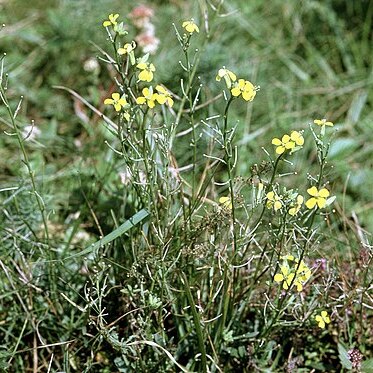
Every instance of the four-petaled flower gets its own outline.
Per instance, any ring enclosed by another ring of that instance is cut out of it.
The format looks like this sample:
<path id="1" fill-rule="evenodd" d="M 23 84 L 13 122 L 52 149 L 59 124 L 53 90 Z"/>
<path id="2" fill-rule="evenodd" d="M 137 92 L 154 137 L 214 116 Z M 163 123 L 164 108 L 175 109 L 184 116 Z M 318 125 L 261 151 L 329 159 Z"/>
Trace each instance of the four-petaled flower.
<path id="1" fill-rule="evenodd" d="M 219 203 L 223 205 L 223 207 L 225 207 L 229 209 L 232 209 L 233 207 L 233 205 L 230 197 L 226 196 L 224 196 L 219 198 Z"/>
<path id="2" fill-rule="evenodd" d="M 195 32 L 199 33 L 199 29 L 197 25 L 195 23 L 193 19 L 192 19 L 188 21 L 184 21 L 182 24 L 182 26 L 189 34 L 193 34 Z"/>
<path id="3" fill-rule="evenodd" d="M 295 205 L 289 209 L 289 214 L 293 216 L 295 216 L 299 211 L 304 201 L 304 197 L 302 195 L 298 194 L 295 203 Z"/>
<path id="4" fill-rule="evenodd" d="M 142 91 L 143 96 L 141 96 L 136 99 L 136 102 L 139 104 L 148 104 L 146 105 L 150 108 L 154 108 L 156 103 L 156 100 L 158 95 L 154 93 L 153 92 L 153 88 L 151 87 L 149 88 L 145 87 Z"/>
<path id="5" fill-rule="evenodd" d="M 157 84 L 156 89 L 158 93 L 156 97 L 157 102 L 162 105 L 166 103 L 167 103 L 169 107 L 172 107 L 174 103 L 170 92 L 162 86 Z"/>
<path id="6" fill-rule="evenodd" d="M 155 66 L 151 63 L 143 62 L 141 62 L 137 64 L 136 67 L 141 70 L 141 71 L 138 76 L 140 81 L 142 81 L 151 82 L 153 78 L 153 73 L 155 70 Z"/>
<path id="7" fill-rule="evenodd" d="M 327 126 L 331 126 L 331 128 L 334 124 L 332 122 L 328 121 L 327 122 L 325 118 L 321 120 L 316 119 L 314 120 L 314 124 L 315 124 L 322 127 Z"/>
<path id="8" fill-rule="evenodd" d="M 274 282 L 283 282 L 282 288 L 286 290 L 291 286 L 296 286 L 298 292 L 302 291 L 304 282 L 307 282 L 311 275 L 311 271 L 305 264 L 302 260 L 299 264 L 299 259 L 294 257 L 293 255 L 282 256 L 283 264 L 279 266 L 280 268 L 280 273 L 277 273 L 274 277 Z M 289 263 L 294 262 L 292 267 Z"/>
<path id="9" fill-rule="evenodd" d="M 283 135 L 281 139 L 277 138 L 273 138 L 272 140 L 272 144 L 276 146 L 276 153 L 280 155 L 281 154 L 283 154 L 286 150 L 290 150 L 290 154 L 301 147 L 304 143 L 304 139 L 301 133 L 297 131 L 292 131 L 290 135 L 290 136 L 287 134 Z"/>
<path id="10" fill-rule="evenodd" d="M 116 21 L 119 16 L 119 14 L 111 14 L 108 16 L 108 20 L 106 20 L 103 22 L 103 26 L 106 27 L 113 25 L 113 26 L 117 25 L 117 21 Z"/>
<path id="11" fill-rule="evenodd" d="M 266 204 L 267 208 L 271 208 L 273 207 L 275 211 L 281 209 L 282 205 L 282 201 L 281 197 L 277 195 L 274 191 L 270 191 L 272 192 L 268 192 L 266 196 L 267 197 L 267 201 Z"/>
<path id="12" fill-rule="evenodd" d="M 104 104 L 107 105 L 113 105 L 116 111 L 118 112 L 120 111 L 122 107 L 126 106 L 128 104 L 125 98 L 120 96 L 120 94 L 118 93 L 113 93 L 112 96 L 112 98 L 108 98 L 104 100 Z"/>
<path id="13" fill-rule="evenodd" d="M 221 81 L 221 80 L 223 77 L 225 81 L 228 89 L 231 89 L 232 83 L 233 82 L 235 82 L 237 78 L 235 74 L 231 71 L 229 70 L 224 67 L 220 69 L 219 69 L 218 73 L 216 77 L 216 81 Z"/>
<path id="14" fill-rule="evenodd" d="M 259 87 L 255 86 L 249 81 L 243 79 L 239 79 L 238 82 L 233 83 L 233 87 L 231 90 L 232 95 L 235 97 L 242 95 L 242 98 L 246 101 L 253 101 L 254 98 Z"/>
<path id="15" fill-rule="evenodd" d="M 126 43 L 123 47 L 119 48 L 117 52 L 118 52 L 119 55 L 123 55 L 131 53 L 136 47 L 136 43 L 134 41 L 130 43 Z"/>
<path id="16" fill-rule="evenodd" d="M 327 311 L 321 311 L 321 314 L 315 316 L 315 320 L 318 322 L 318 326 L 323 329 L 324 329 L 327 323 L 328 325 L 331 321 L 330 318 L 327 313 Z"/>
<path id="17" fill-rule="evenodd" d="M 328 190 L 325 188 L 323 188 L 319 190 L 314 186 L 308 189 L 307 188 L 307 193 L 313 197 L 309 198 L 306 202 L 306 205 L 308 209 L 312 209 L 317 205 L 320 209 L 325 207 L 326 206 L 327 198 L 330 194 Z"/>

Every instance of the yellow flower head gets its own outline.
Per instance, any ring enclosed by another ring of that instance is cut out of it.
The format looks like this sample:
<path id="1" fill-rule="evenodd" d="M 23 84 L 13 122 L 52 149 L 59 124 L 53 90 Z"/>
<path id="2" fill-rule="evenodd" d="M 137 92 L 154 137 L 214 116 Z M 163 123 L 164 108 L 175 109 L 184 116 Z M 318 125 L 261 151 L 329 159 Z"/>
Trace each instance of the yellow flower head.
<path id="1" fill-rule="evenodd" d="M 153 89 L 152 87 L 148 88 L 147 87 L 142 90 L 143 96 L 138 97 L 136 100 L 137 104 L 145 104 L 150 108 L 154 108 L 156 104 L 157 94 L 153 93 Z"/>
<path id="2" fill-rule="evenodd" d="M 139 74 L 139 80 L 142 81 L 151 82 L 153 79 L 153 73 L 155 70 L 155 66 L 151 63 L 145 62 L 141 62 L 136 65 L 136 67 L 141 71 Z"/>
<path id="3" fill-rule="evenodd" d="M 272 144 L 276 146 L 276 153 L 280 155 L 281 154 L 283 154 L 286 150 L 290 150 L 290 154 L 301 147 L 304 143 L 304 139 L 301 133 L 297 131 L 292 131 L 290 135 L 286 134 L 280 139 L 278 138 L 273 138 L 272 140 Z"/>
<path id="4" fill-rule="evenodd" d="M 159 104 L 163 105 L 163 104 L 167 103 L 169 107 L 172 107 L 174 103 L 173 99 L 171 94 L 167 89 L 160 85 L 157 85 L 156 87 L 157 93 L 158 91 L 156 98 Z"/>
<path id="5" fill-rule="evenodd" d="M 117 21 L 116 21 L 119 16 L 119 14 L 111 14 L 108 16 L 108 20 L 106 20 L 103 22 L 103 26 L 106 27 L 113 25 L 113 26 L 117 25 Z"/>
<path id="6" fill-rule="evenodd" d="M 123 55 L 131 53 L 136 47 L 136 45 L 135 41 L 130 42 L 132 43 L 126 43 L 123 47 L 119 48 L 117 52 L 118 52 L 119 55 Z"/>
<path id="7" fill-rule="evenodd" d="M 321 314 L 315 316 L 315 320 L 318 322 L 318 326 L 323 329 L 324 329 L 327 323 L 328 325 L 331 321 L 329 316 L 328 315 L 327 311 L 321 311 Z"/>
<path id="8" fill-rule="evenodd" d="M 256 93 L 259 89 L 259 87 L 255 86 L 249 81 L 243 79 L 239 79 L 238 82 L 233 83 L 233 87 L 231 90 L 231 94 L 235 97 L 242 95 L 242 98 L 246 101 L 253 101 L 253 100 L 256 95 Z"/>
<path id="9" fill-rule="evenodd" d="M 266 206 L 270 209 L 273 207 L 275 211 L 281 209 L 282 205 L 282 201 L 281 197 L 277 195 L 274 191 L 270 191 L 272 192 L 268 192 L 266 196 L 267 198 Z"/>
<path id="10" fill-rule="evenodd" d="M 293 216 L 294 216 L 299 212 L 304 201 L 304 197 L 303 196 L 298 194 L 295 203 L 295 205 L 289 209 L 289 214 Z"/>
<path id="11" fill-rule="evenodd" d="M 283 283 L 282 287 L 286 290 L 290 288 L 290 286 L 295 286 L 298 292 L 302 291 L 304 282 L 307 282 L 311 275 L 311 271 L 302 260 L 299 264 L 299 259 L 294 257 L 293 255 L 287 255 L 282 257 L 283 261 L 282 265 L 280 265 L 280 273 L 277 273 L 274 277 L 274 281 Z"/>
<path id="12" fill-rule="evenodd" d="M 184 21 L 182 24 L 182 26 L 189 34 L 193 34 L 195 32 L 199 33 L 199 29 L 197 25 L 195 23 L 193 19 L 192 19 L 188 21 Z"/>
<path id="13" fill-rule="evenodd" d="M 219 203 L 223 205 L 223 207 L 230 209 L 234 208 L 233 207 L 232 203 L 231 198 L 227 196 L 224 196 L 219 198 Z"/>
<path id="14" fill-rule="evenodd" d="M 321 120 L 317 119 L 314 120 L 314 124 L 315 124 L 322 127 L 327 126 L 331 126 L 331 128 L 334 124 L 332 122 L 328 121 L 327 122 L 325 118 Z"/>
<path id="15" fill-rule="evenodd" d="M 223 77 L 225 81 L 228 89 L 230 89 L 232 85 L 232 82 L 235 82 L 237 78 L 235 74 L 231 71 L 223 67 L 221 70 L 220 68 L 216 77 L 216 81 L 221 81 L 221 80 Z"/>
<path id="16" fill-rule="evenodd" d="M 325 207 L 326 205 L 327 199 L 330 195 L 329 191 L 325 188 L 323 188 L 319 190 L 314 186 L 308 189 L 307 188 L 307 193 L 312 196 L 305 203 L 308 209 L 312 209 L 317 205 L 320 209 Z"/>
<path id="17" fill-rule="evenodd" d="M 128 104 L 125 98 L 120 96 L 120 94 L 118 93 L 113 93 L 112 96 L 112 98 L 108 98 L 104 100 L 104 104 L 107 105 L 113 105 L 116 111 L 119 112 L 121 109 L 123 107 L 127 105 L 129 105 Z"/>

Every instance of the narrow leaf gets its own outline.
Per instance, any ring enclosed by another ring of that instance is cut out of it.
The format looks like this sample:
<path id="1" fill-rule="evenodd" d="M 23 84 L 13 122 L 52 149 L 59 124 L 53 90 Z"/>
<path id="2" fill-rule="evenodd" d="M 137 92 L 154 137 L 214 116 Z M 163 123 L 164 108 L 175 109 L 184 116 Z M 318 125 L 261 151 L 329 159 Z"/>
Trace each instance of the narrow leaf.
<path id="1" fill-rule="evenodd" d="M 138 212 L 132 217 L 109 234 L 105 236 L 101 239 L 95 243 L 91 245 L 82 251 L 78 253 L 68 257 L 66 259 L 76 258 L 81 256 L 86 255 L 103 246 L 109 243 L 122 235 L 130 229 L 146 218 L 150 213 L 145 209 L 143 209 Z"/>

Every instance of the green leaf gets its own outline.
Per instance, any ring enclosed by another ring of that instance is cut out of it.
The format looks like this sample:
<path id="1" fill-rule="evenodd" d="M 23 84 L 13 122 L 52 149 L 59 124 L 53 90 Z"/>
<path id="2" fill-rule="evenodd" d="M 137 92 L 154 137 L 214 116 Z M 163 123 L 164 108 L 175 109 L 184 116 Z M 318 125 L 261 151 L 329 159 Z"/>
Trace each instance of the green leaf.
<path id="1" fill-rule="evenodd" d="M 373 358 L 366 360 L 362 362 L 361 367 L 361 371 L 364 373 L 373 373 Z"/>
<path id="2" fill-rule="evenodd" d="M 338 347 L 339 357 L 341 363 L 344 368 L 348 369 L 352 369 L 352 364 L 349 358 L 348 352 L 342 344 L 338 343 Z"/>
<path id="3" fill-rule="evenodd" d="M 86 255 L 92 252 L 109 243 L 123 234 L 143 220 L 150 214 L 146 209 L 143 209 L 138 212 L 132 217 L 109 234 L 105 236 L 101 239 L 95 243 L 91 245 L 82 251 L 66 258 L 67 259 L 75 258 L 81 256 Z"/>

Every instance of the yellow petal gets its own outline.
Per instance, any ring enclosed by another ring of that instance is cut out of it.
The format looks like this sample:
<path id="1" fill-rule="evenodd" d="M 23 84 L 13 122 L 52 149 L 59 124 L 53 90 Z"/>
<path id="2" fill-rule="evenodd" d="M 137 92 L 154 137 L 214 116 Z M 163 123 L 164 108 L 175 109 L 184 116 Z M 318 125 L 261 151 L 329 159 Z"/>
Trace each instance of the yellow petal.
<path id="1" fill-rule="evenodd" d="M 231 89 L 231 92 L 234 97 L 238 97 L 241 93 L 241 89 L 240 91 L 239 87 L 235 87 Z"/>
<path id="2" fill-rule="evenodd" d="M 171 108 L 173 106 L 174 102 L 174 100 L 170 97 L 168 97 L 167 99 L 167 103 Z"/>
<path id="3" fill-rule="evenodd" d="M 290 141 L 290 136 L 286 134 L 284 135 L 283 135 L 282 139 L 282 143 L 284 143 L 284 144 Z"/>
<path id="4" fill-rule="evenodd" d="M 242 94 L 242 98 L 243 96 L 244 100 L 249 101 L 253 101 L 254 97 L 255 97 L 256 93 L 255 91 L 244 91 Z"/>
<path id="5" fill-rule="evenodd" d="M 149 108 L 154 108 L 155 106 L 155 101 L 153 100 L 148 100 L 148 104 Z"/>
<path id="6" fill-rule="evenodd" d="M 146 63 L 142 62 L 140 63 L 139 63 L 135 66 L 140 69 L 142 69 L 140 70 L 146 69 L 147 65 Z"/>
<path id="7" fill-rule="evenodd" d="M 266 196 L 267 196 L 268 199 L 273 201 L 274 199 L 274 192 L 272 191 L 270 192 L 268 192 Z"/>
<path id="8" fill-rule="evenodd" d="M 325 198 L 326 198 L 330 195 L 329 191 L 325 188 L 321 189 L 319 192 L 319 196 Z"/>
<path id="9" fill-rule="evenodd" d="M 109 105 L 113 104 L 114 100 L 113 100 L 109 98 L 108 98 L 104 100 L 104 104 L 107 105 Z"/>
<path id="10" fill-rule="evenodd" d="M 284 278 L 283 275 L 278 273 L 278 275 L 277 273 L 274 277 L 274 281 L 276 282 L 280 282 L 283 281 Z"/>
<path id="11" fill-rule="evenodd" d="M 167 97 L 165 95 L 161 94 L 156 94 L 155 98 L 158 102 L 158 103 L 162 105 L 166 103 L 167 99 Z"/>
<path id="12" fill-rule="evenodd" d="M 318 197 L 320 198 L 317 198 L 317 204 L 320 209 L 325 207 L 326 205 L 326 199 L 322 198 Z"/>
<path id="13" fill-rule="evenodd" d="M 273 138 L 272 140 L 272 144 L 278 146 L 280 146 L 282 144 L 281 140 L 277 138 Z"/>
<path id="14" fill-rule="evenodd" d="M 139 104 L 145 104 L 146 102 L 146 101 L 145 97 L 139 97 L 136 99 L 136 103 Z"/>
<path id="15" fill-rule="evenodd" d="M 317 197 L 318 195 L 318 191 L 316 187 L 314 186 L 312 187 L 308 189 L 307 188 L 307 193 L 314 197 Z"/>
<path id="16" fill-rule="evenodd" d="M 103 24 L 104 27 L 107 27 L 111 25 L 111 22 L 109 21 L 104 21 Z"/>
<path id="17" fill-rule="evenodd" d="M 309 198 L 311 199 L 307 200 L 305 204 L 308 209 L 313 209 L 315 206 L 317 201 L 316 198 Z"/>
<path id="18" fill-rule="evenodd" d="M 123 106 L 127 105 L 127 103 L 126 99 L 122 98 L 120 98 L 118 102 L 121 106 Z"/>
<path id="19" fill-rule="evenodd" d="M 119 103 L 115 103 L 117 104 L 114 104 L 114 107 L 117 112 L 119 112 L 121 109 L 121 105 Z"/>
<path id="20" fill-rule="evenodd" d="M 280 146 L 276 148 L 276 153 L 279 154 L 279 155 L 284 153 L 286 149 L 285 148 L 284 146 Z"/>
<path id="21" fill-rule="evenodd" d="M 114 93 L 113 92 L 112 97 L 115 101 L 118 101 L 120 98 L 120 94 L 118 93 Z"/>
<path id="22" fill-rule="evenodd" d="M 279 201 L 276 201 L 274 204 L 274 210 L 276 211 L 280 209 L 281 209 L 282 205 L 283 204 Z"/>

